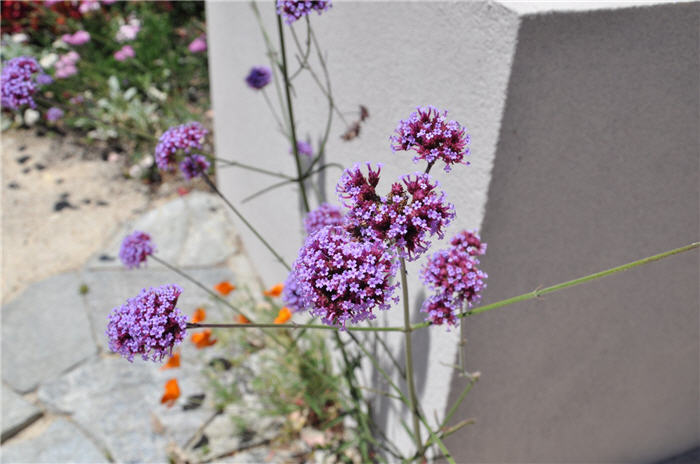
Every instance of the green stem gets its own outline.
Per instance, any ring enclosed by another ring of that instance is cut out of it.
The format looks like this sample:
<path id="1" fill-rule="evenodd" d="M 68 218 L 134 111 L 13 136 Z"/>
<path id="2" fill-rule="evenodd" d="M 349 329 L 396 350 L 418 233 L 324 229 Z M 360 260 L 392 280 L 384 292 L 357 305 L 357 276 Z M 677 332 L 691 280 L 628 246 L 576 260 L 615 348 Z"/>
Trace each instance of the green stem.
<path id="1" fill-rule="evenodd" d="M 441 426 L 440 424 L 440 429 L 444 429 L 452 417 L 456 412 L 458 408 L 466 397 L 469 392 L 473 387 L 478 380 L 478 376 L 470 380 L 468 384 L 464 389 L 457 400 L 451 408 L 443 420 Z"/>
<path id="2" fill-rule="evenodd" d="M 458 316 L 460 318 L 482 313 L 494 309 L 515 303 L 532 299 L 570 287 L 578 285 L 616 273 L 621 272 L 675 255 L 695 249 L 700 247 L 700 242 L 696 242 L 688 245 L 619 266 L 569 281 L 506 299 L 468 311 Z M 429 321 L 411 326 L 411 331 L 432 325 Z"/>
<path id="3" fill-rule="evenodd" d="M 284 87 L 286 98 L 292 147 L 297 171 L 297 177 L 299 180 L 299 185 L 305 212 L 309 212 L 310 208 L 304 183 L 302 179 L 302 172 L 300 156 L 298 151 L 296 130 L 295 125 L 293 109 L 290 90 L 290 86 L 285 46 L 283 25 L 281 15 L 276 15 L 277 19 L 280 43 L 280 50 L 282 58 L 282 72 L 284 80 Z"/>
<path id="4" fill-rule="evenodd" d="M 400 262 L 401 282 L 404 314 L 405 342 L 405 365 L 406 381 L 408 385 L 411 412 L 412 412 L 413 427 L 416 444 L 418 450 L 423 450 L 419 420 L 418 403 L 415 389 L 412 354 L 412 349 L 410 313 L 409 302 L 408 297 L 407 274 L 405 262 L 404 258 L 399 258 Z"/>
<path id="5" fill-rule="evenodd" d="M 296 180 L 293 177 L 283 174 L 250 165 L 236 161 L 216 157 L 212 157 L 212 159 L 229 166 L 238 167 L 249 170 L 269 175 L 275 177 L 286 179 L 292 181 Z"/>
<path id="6" fill-rule="evenodd" d="M 190 328 L 240 328 L 244 329 L 257 328 L 280 329 L 304 329 L 330 330 L 339 331 L 338 327 L 320 324 L 299 324 L 293 323 L 285 324 L 263 323 L 251 323 L 242 324 L 238 323 L 192 323 L 187 326 Z M 403 332 L 405 329 L 398 327 L 347 327 L 345 331 L 362 332 Z"/>
<path id="7" fill-rule="evenodd" d="M 292 269 L 284 260 L 260 234 L 245 218 L 223 194 L 218 189 L 206 173 L 201 173 L 202 177 L 208 185 L 226 204 L 238 217 L 258 239 L 275 257 L 288 271 Z"/>

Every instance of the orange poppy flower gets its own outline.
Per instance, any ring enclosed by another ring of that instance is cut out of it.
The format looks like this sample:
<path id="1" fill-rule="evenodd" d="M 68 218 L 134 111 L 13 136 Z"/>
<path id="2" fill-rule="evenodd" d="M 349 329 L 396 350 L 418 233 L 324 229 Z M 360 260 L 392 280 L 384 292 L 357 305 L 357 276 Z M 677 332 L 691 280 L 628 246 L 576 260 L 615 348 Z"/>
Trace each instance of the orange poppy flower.
<path id="1" fill-rule="evenodd" d="M 232 291 L 236 289 L 236 287 L 229 282 L 227 281 L 222 281 L 214 286 L 214 289 L 223 295 L 227 295 Z"/>
<path id="2" fill-rule="evenodd" d="M 282 293 L 284 287 L 282 283 L 280 283 L 263 292 L 265 296 L 275 297 L 279 297 Z"/>
<path id="3" fill-rule="evenodd" d="M 246 324 L 250 323 L 250 320 L 243 315 L 241 314 L 240 314 L 236 316 L 236 323 L 241 324 Z"/>
<path id="4" fill-rule="evenodd" d="M 202 308 L 197 308 L 194 313 L 191 319 L 192 324 L 193 323 L 198 323 L 203 321 L 206 317 L 206 311 Z"/>
<path id="5" fill-rule="evenodd" d="M 180 367 L 180 353 L 176 351 L 160 369 L 161 370 L 176 368 Z"/>
<path id="6" fill-rule="evenodd" d="M 197 349 L 201 349 L 215 344 L 218 340 L 210 338 L 212 333 L 210 329 L 206 329 L 202 331 L 192 334 L 191 338 L 191 342 L 194 344 Z"/>
<path id="7" fill-rule="evenodd" d="M 285 323 L 291 318 L 292 314 L 289 308 L 285 307 L 284 307 L 280 309 L 280 310 L 277 317 L 275 318 L 274 323 L 277 324 L 283 324 Z"/>
<path id="8" fill-rule="evenodd" d="M 165 404 L 169 407 L 172 407 L 180 395 L 180 391 L 177 379 L 174 378 L 167 381 L 164 387 L 165 391 L 161 399 L 161 403 Z"/>

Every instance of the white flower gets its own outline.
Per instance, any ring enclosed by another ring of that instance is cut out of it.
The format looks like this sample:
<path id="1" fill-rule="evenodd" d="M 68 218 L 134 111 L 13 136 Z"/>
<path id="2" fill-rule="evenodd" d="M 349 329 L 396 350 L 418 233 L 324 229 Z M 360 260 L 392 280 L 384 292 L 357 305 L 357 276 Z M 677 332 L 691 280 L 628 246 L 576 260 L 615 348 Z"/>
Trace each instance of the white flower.
<path id="1" fill-rule="evenodd" d="M 45 69 L 47 69 L 53 66 L 58 60 L 59 59 L 58 54 L 54 53 L 49 53 L 40 59 L 39 64 Z"/>

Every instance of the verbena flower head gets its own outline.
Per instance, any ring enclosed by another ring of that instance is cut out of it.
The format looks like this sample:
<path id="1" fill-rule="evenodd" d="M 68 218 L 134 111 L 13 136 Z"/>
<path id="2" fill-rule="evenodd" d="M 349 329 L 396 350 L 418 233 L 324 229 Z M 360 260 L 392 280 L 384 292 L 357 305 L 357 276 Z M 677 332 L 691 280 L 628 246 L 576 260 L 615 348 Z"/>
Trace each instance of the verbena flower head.
<path id="1" fill-rule="evenodd" d="M 342 210 L 338 207 L 327 203 L 323 203 L 316 209 L 309 212 L 304 220 L 304 226 L 307 234 L 310 235 L 316 232 L 326 226 L 338 226 L 343 224 L 344 216 Z"/>
<path id="2" fill-rule="evenodd" d="M 195 154 L 187 156 L 180 164 L 180 169 L 186 180 L 190 180 L 201 175 L 202 173 L 206 173 L 210 166 L 209 161 L 202 155 Z"/>
<path id="3" fill-rule="evenodd" d="M 45 73 L 39 73 L 36 77 L 36 82 L 41 86 L 49 85 L 54 82 L 53 78 L 49 75 Z"/>
<path id="4" fill-rule="evenodd" d="M 297 278 L 295 272 L 292 270 L 288 275 L 287 279 L 285 280 L 282 295 L 282 299 L 286 307 L 288 307 L 295 312 L 299 312 L 307 309 L 307 305 L 304 300 L 301 290 L 297 282 Z"/>
<path id="5" fill-rule="evenodd" d="M 62 79 L 67 78 L 73 75 L 77 74 L 77 63 L 80 59 L 80 55 L 75 51 L 71 51 L 66 54 L 61 55 L 55 65 L 56 72 L 55 73 L 55 77 L 58 79 Z"/>
<path id="6" fill-rule="evenodd" d="M 58 120 L 62 118 L 64 115 L 64 111 L 59 108 L 55 107 L 52 107 L 47 110 L 46 115 L 46 119 L 53 122 Z"/>
<path id="7" fill-rule="evenodd" d="M 446 201 L 445 193 L 437 190 L 438 182 L 432 180 L 428 174 L 420 173 L 401 177 L 402 183 L 397 182 L 392 185 L 389 195 L 381 197 L 375 192 L 379 179 L 380 167 L 374 172 L 369 164 L 367 178 L 362 173 L 358 165 L 350 169 L 346 170 L 336 188 L 339 197 L 350 210 L 346 215 L 346 228 L 355 236 L 373 240 L 380 240 L 397 249 L 400 256 L 411 261 L 416 259 L 430 247 L 430 238 L 435 235 L 443 239 L 445 229 L 455 217 L 454 206 Z"/>
<path id="8" fill-rule="evenodd" d="M 313 148 L 311 144 L 305 141 L 297 141 L 297 150 L 299 154 L 304 155 L 310 158 L 313 154 Z M 292 154 L 294 153 L 293 149 L 290 148 L 290 153 Z"/>
<path id="9" fill-rule="evenodd" d="M 271 79 L 271 72 L 269 68 L 263 66 L 251 68 L 249 73 L 245 80 L 249 87 L 259 90 L 263 88 L 268 85 Z"/>
<path id="10" fill-rule="evenodd" d="M 462 163 L 468 165 L 469 163 L 463 158 L 470 153 L 468 146 L 470 138 L 465 128 L 455 121 L 447 119 L 447 111 L 441 112 L 433 106 L 420 107 L 405 120 L 400 121 L 394 135 L 390 137 L 392 150 L 395 152 L 401 150 L 415 150 L 417 154 L 413 159 L 415 163 L 422 159 L 432 165 L 438 160 L 442 160 L 445 164 L 444 170 L 449 172 L 453 164 Z"/>
<path id="11" fill-rule="evenodd" d="M 286 24 L 291 24 L 302 17 L 307 15 L 312 11 L 316 11 L 320 14 L 330 8 L 332 5 L 330 0 L 325 1 L 321 0 L 277 0 L 277 13 L 283 17 Z"/>
<path id="12" fill-rule="evenodd" d="M 469 308 L 481 298 L 480 293 L 486 286 L 487 274 L 478 268 L 479 262 L 476 256 L 484 254 L 486 247 L 474 233 L 463 231 L 453 238 L 451 247 L 440 250 L 431 255 L 420 272 L 420 277 L 427 286 L 435 291 L 435 295 L 424 302 L 422 311 L 427 312 L 429 318 L 433 323 L 440 324 L 446 321 L 453 326 L 456 322 L 456 317 L 449 317 L 445 312 L 451 309 L 457 314 L 466 303 Z"/>
<path id="13" fill-rule="evenodd" d="M 125 237 L 120 247 L 119 256 L 124 265 L 129 269 L 138 268 L 140 264 L 146 261 L 147 257 L 155 252 L 155 247 L 152 242 L 150 235 L 140 231 L 134 231 L 133 233 Z"/>
<path id="14" fill-rule="evenodd" d="M 199 122 L 191 122 L 181 125 L 172 127 L 162 134 L 155 149 L 155 157 L 158 168 L 162 170 L 172 170 L 172 166 L 176 163 L 176 156 L 179 151 L 183 151 L 188 156 L 193 149 L 202 149 L 205 137 L 209 133 Z"/>
<path id="15" fill-rule="evenodd" d="M 340 226 L 328 226 L 308 237 L 293 267 L 302 300 L 311 308 L 312 314 L 319 316 L 323 323 L 344 328 L 347 322 L 355 323 L 368 319 L 374 319 L 373 308 L 385 310 L 393 303 L 399 299 L 392 295 L 398 284 L 392 284 L 398 265 L 395 256 L 384 243 L 377 241 L 358 241 Z"/>
<path id="16" fill-rule="evenodd" d="M 33 57 L 25 56 L 21 56 L 9 60 L 4 63 L 0 77 L 0 86 L 2 94 L 1 99 L 1 106 L 13 110 L 20 109 L 24 104 L 36 109 L 36 107 L 33 97 L 37 90 L 37 86 L 33 75 L 42 71 L 37 61 Z"/>
<path id="17" fill-rule="evenodd" d="M 161 361 L 165 357 L 172 356 L 173 347 L 183 341 L 186 331 L 187 317 L 176 307 L 177 301 L 183 289 L 176 285 L 164 285 L 156 288 L 143 289 L 137 297 L 128 299 L 126 303 L 120 307 L 114 308 L 109 316 L 106 334 L 109 339 L 109 346 L 111 350 L 118 353 L 131 362 L 137 354 L 144 360 Z"/>

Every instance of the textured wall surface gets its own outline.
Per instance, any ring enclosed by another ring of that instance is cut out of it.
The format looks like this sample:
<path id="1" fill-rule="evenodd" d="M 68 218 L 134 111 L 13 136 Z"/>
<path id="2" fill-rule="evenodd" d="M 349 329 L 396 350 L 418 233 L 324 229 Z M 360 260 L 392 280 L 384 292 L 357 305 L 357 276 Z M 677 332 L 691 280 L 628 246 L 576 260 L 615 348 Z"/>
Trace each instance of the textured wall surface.
<path id="1" fill-rule="evenodd" d="M 430 104 L 446 109 L 472 133 L 471 167 L 459 167 L 449 174 L 432 169 L 458 210 L 458 218 L 447 233 L 479 227 L 490 248 L 483 262 L 490 279 L 484 301 L 493 301 L 686 244 L 698 239 L 698 4 L 635 6 L 631 3 L 567 7 L 514 2 L 336 2 L 333 9 L 311 20 L 327 56 L 337 104 L 351 121 L 359 103 L 368 106 L 371 115 L 357 140 L 342 142 L 343 123 L 335 118 L 326 159 L 347 166 L 363 161 L 384 162 L 383 187 L 401 174 L 419 169 L 408 154 L 391 154 L 388 138 L 399 121 L 416 106 Z M 484 375 L 458 413 L 459 418 L 475 417 L 478 423 L 453 436 L 448 444 L 459 462 L 641 462 L 675 455 L 698 444 L 698 339 L 698 256 L 695 252 L 538 300 L 475 317 L 468 321 L 467 367 Z M 239 2 L 207 2 L 217 155 L 293 174 L 295 165 L 261 95 L 247 88 L 243 80 L 251 66 L 267 63 L 263 42 L 250 5 Z M 447 394 L 458 396 L 461 382 L 448 366 L 455 360 L 457 333 L 437 328 L 415 334 L 419 394 L 428 416 L 444 412 Z M 243 211 L 290 263 L 302 241 L 296 188 L 288 187 L 241 205 Z M 327 118 L 324 99 L 311 79 L 302 75 L 295 81 L 297 118 L 301 137 L 315 143 Z M 276 180 L 241 170 L 221 169 L 218 181 L 226 194 L 237 200 Z M 245 243 L 268 285 L 284 279 L 286 272 L 262 246 L 244 232 Z M 375 408 L 390 434 L 403 435 L 394 406 L 379 401 Z M 411 301 L 419 305 L 423 298 L 416 277 L 421 261 L 409 265 Z M 321 188 L 335 204 L 333 192 L 340 170 L 329 170 Z M 266 28 L 276 37 L 274 13 L 268 2 L 260 4 Z M 383 313 L 380 323 L 401 324 L 400 309 Z M 400 357 L 399 340 L 390 340 Z M 287 34 L 289 55 L 295 51 Z"/>

